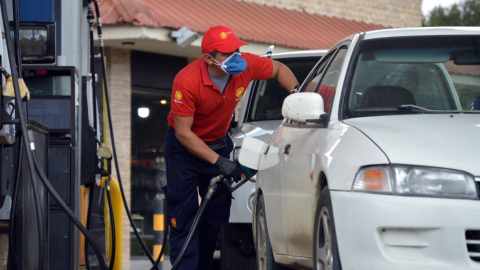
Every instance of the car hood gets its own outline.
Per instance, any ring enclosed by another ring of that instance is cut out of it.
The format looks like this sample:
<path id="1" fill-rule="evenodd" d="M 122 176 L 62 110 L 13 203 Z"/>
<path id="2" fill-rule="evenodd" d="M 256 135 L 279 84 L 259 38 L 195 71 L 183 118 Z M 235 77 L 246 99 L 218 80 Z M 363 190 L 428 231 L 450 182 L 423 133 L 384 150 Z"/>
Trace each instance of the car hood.
<path id="1" fill-rule="evenodd" d="M 386 155 L 392 164 L 406 164 L 447 168 L 464 171 L 480 177 L 480 114 L 419 114 L 412 115 L 367 117 L 348 119 L 343 121 L 357 128 L 372 140 Z"/>
<path id="2" fill-rule="evenodd" d="M 265 142 L 269 139 L 274 132 L 281 124 L 283 120 L 269 120 L 267 121 L 263 121 L 251 122 L 243 123 L 242 128 L 241 126 L 241 131 L 236 132 L 232 137 L 236 141 L 235 146 L 241 146 L 244 137 L 253 137 L 261 140 Z"/>

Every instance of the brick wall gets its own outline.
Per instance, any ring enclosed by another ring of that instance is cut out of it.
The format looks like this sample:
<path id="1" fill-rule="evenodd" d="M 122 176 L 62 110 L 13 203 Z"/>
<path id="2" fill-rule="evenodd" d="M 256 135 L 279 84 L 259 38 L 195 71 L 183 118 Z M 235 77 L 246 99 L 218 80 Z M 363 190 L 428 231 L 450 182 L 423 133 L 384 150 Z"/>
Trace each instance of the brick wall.
<path id="1" fill-rule="evenodd" d="M 403 0 L 401 1 L 395 0 L 305 0 L 239 0 L 249 2 L 270 6 L 275 6 L 281 8 L 292 9 L 334 17 L 342 18 L 387 26 L 400 27 L 420 27 L 422 18 L 421 5 L 423 0 Z"/>
<path id="2" fill-rule="evenodd" d="M 125 195 L 129 206 L 130 206 L 131 190 L 131 96 L 130 50 L 111 48 L 106 48 L 105 52 L 107 60 L 107 76 L 109 88 L 109 94 L 114 131 L 116 148 Z M 123 221 L 123 254 L 117 254 L 117 256 L 122 256 L 122 269 L 130 269 L 130 224 L 127 216 L 124 210 Z M 118 179 L 115 168 L 113 168 L 112 173 L 113 178 Z M 107 144 L 111 145 L 110 139 Z"/>

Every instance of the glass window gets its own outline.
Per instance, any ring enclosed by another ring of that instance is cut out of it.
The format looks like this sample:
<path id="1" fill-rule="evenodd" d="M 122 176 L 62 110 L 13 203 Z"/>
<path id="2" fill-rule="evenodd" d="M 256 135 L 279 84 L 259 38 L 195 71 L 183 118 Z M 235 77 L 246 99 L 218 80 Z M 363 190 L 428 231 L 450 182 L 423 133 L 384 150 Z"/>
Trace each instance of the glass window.
<path id="1" fill-rule="evenodd" d="M 23 78 L 32 96 L 71 96 L 71 76 L 57 76 L 47 75 L 47 71 L 37 70 L 39 71 L 30 71 L 31 75 L 24 71 L 24 76 Z M 35 75 L 37 74 L 43 74 L 41 75 Z"/>
<path id="2" fill-rule="evenodd" d="M 452 82 L 458 94 L 460 103 L 463 110 L 472 110 L 474 100 L 480 96 L 480 65 L 456 65 L 453 61 L 449 61 L 442 64 L 448 72 L 450 76 Z"/>
<path id="3" fill-rule="evenodd" d="M 441 111 L 462 110 L 471 110 L 475 99 L 480 96 L 480 37 L 445 36 L 443 37 L 419 37 L 395 38 L 364 41 L 360 50 L 348 95 L 348 108 L 346 112 L 346 117 L 352 117 L 414 113 L 427 113 L 431 110 Z"/>
<path id="4" fill-rule="evenodd" d="M 325 75 L 316 91 L 316 92 L 322 96 L 324 103 L 324 111 L 329 112 L 330 107 L 337 85 L 339 77 L 347 51 L 347 47 L 342 47 L 338 52 L 325 73 Z"/>
<path id="5" fill-rule="evenodd" d="M 326 59 L 322 64 L 315 72 L 315 73 L 310 81 L 308 81 L 308 82 L 302 91 L 303 92 L 314 92 L 318 83 L 322 77 L 324 73 L 323 72 L 325 69 L 326 64 L 328 63 L 329 59 Z"/>
<path id="6" fill-rule="evenodd" d="M 248 121 L 275 120 L 279 120 L 283 119 L 281 111 L 284 99 L 288 96 L 289 92 L 283 88 L 275 78 L 272 78 L 266 81 L 258 81 L 255 89 L 252 89 L 254 92 L 249 114 Z M 320 56 L 312 58 L 300 58 L 280 59 L 276 60 L 288 66 L 300 83 L 307 77 L 309 73 L 320 58 Z"/>
<path id="7" fill-rule="evenodd" d="M 165 140 L 167 129 L 167 116 L 171 107 L 171 93 L 166 91 L 154 93 L 134 91 L 132 95 L 131 118 L 131 138 L 132 142 L 131 173 L 131 208 L 132 216 L 142 238 L 152 253 L 154 230 L 153 232 L 154 199 L 163 197 L 162 186 L 166 185 L 166 174 L 164 150 L 165 146 Z M 132 232 L 131 251 L 131 256 L 146 256 Z"/>

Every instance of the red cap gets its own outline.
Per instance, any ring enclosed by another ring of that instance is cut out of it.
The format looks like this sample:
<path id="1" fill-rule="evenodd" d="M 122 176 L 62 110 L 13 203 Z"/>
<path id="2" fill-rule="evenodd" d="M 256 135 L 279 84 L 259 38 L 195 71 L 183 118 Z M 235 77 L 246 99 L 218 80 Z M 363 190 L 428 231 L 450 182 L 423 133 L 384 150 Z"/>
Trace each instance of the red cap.
<path id="1" fill-rule="evenodd" d="M 231 29 L 225 26 L 220 25 L 218 26 L 212 27 L 204 34 L 201 45 L 203 54 L 208 54 L 216 50 L 221 52 L 228 53 L 232 52 L 239 48 L 239 47 L 244 45 L 248 45 L 248 43 L 242 41 L 237 38 Z"/>

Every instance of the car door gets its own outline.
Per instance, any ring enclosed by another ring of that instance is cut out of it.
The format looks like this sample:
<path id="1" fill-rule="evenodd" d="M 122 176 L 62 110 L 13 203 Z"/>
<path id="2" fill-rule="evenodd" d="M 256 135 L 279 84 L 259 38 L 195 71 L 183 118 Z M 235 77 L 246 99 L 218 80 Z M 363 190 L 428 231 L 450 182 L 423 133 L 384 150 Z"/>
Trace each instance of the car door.
<path id="1" fill-rule="evenodd" d="M 281 110 L 284 98 L 288 96 L 288 92 L 280 85 L 276 79 L 272 78 L 267 81 L 264 87 L 253 87 L 248 110 L 248 115 L 245 116 L 246 122 L 245 127 L 250 126 L 255 129 L 244 129 L 246 136 L 250 136 L 261 139 L 269 138 L 269 151 L 263 156 L 269 164 L 266 169 L 260 171 L 257 180 L 262 173 L 262 190 L 265 202 L 267 220 L 270 240 L 272 244 L 273 249 L 276 254 L 287 254 L 286 244 L 283 238 L 280 207 L 281 197 L 281 167 L 278 149 L 283 149 L 284 145 L 282 128 L 277 129 L 272 135 L 264 131 L 273 130 L 279 126 L 283 118 Z M 319 62 L 320 56 L 296 57 L 292 57 L 275 59 L 275 56 L 272 58 L 286 65 L 293 73 L 299 82 L 304 81 L 316 64 Z"/>
<path id="2" fill-rule="evenodd" d="M 311 209 L 318 198 L 312 198 L 312 190 L 316 188 L 313 173 L 316 155 L 322 146 L 319 144 L 324 133 L 325 129 L 321 123 L 297 123 L 286 120 L 282 126 L 282 134 L 284 145 L 280 152 L 281 156 L 282 184 L 282 195 L 281 203 L 283 232 L 289 255 L 301 257 L 312 257 L 313 222 L 315 209 Z M 302 91 L 318 92 L 324 98 L 324 107 L 328 113 L 330 108 L 347 51 L 347 46 L 340 46 L 335 50 L 321 63 L 310 77 L 302 86 Z"/>

